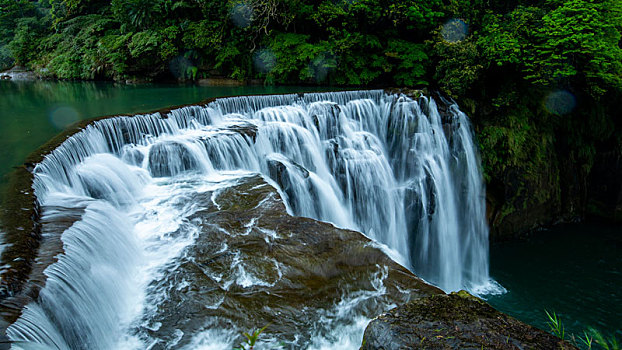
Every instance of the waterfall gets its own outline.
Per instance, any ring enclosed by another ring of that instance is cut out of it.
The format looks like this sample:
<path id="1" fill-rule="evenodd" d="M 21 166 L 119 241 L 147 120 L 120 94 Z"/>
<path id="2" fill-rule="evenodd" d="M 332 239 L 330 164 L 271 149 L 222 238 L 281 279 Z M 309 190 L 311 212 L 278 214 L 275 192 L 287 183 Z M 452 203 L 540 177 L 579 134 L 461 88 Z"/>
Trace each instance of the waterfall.
<path id="1" fill-rule="evenodd" d="M 475 288 L 488 282 L 488 230 L 485 218 L 484 190 L 477 147 L 468 117 L 453 103 L 442 116 L 434 99 L 426 97 L 415 99 L 379 90 L 222 98 L 203 106 L 182 107 L 164 116 L 154 114 L 98 120 L 68 139 L 36 166 L 33 186 L 44 216 L 53 219 L 61 207 L 80 208 L 80 218 L 62 233 L 62 251 L 45 272 L 48 279 L 37 301 L 28 305 L 19 320 L 7 329 L 7 334 L 18 347 L 37 342 L 53 348 L 98 349 L 145 347 L 136 336 L 123 331 L 141 314 L 149 283 L 178 255 L 195 241 L 198 230 L 189 217 L 201 208 L 180 200 L 208 190 L 216 190 L 242 174 L 260 174 L 278 188 L 290 214 L 330 222 L 339 227 L 360 231 L 383 246 L 392 258 L 445 291 Z"/>

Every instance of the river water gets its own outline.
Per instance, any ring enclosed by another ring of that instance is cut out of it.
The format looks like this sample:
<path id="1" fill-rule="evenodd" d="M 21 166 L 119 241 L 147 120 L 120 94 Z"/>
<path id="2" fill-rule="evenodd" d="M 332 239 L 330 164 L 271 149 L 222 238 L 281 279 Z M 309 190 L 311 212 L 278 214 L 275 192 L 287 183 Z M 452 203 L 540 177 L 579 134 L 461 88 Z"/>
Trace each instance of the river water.
<path id="1" fill-rule="evenodd" d="M 548 330 L 546 310 L 560 316 L 567 332 L 580 336 L 591 326 L 609 337 L 617 333 L 617 340 L 622 339 L 622 241 L 622 226 L 586 222 L 584 223 L 559 225 L 549 230 L 533 233 L 528 239 L 494 244 L 491 247 L 491 276 L 509 291 L 505 294 L 487 297 L 487 301 L 498 309 L 539 328 Z"/>
<path id="2" fill-rule="evenodd" d="M 547 329 L 544 310 L 554 311 L 562 316 L 569 331 L 579 333 L 588 326 L 593 326 L 610 335 L 621 328 L 620 320 L 622 296 L 618 289 L 622 284 L 622 256 L 620 252 L 620 228 L 600 225 L 578 224 L 556 228 L 550 232 L 540 232 L 530 240 L 491 245 L 491 276 L 507 289 L 507 293 L 485 297 L 495 307 L 539 328 Z M 37 82 L 19 83 L 0 81 L 0 175 L 4 184 L 11 167 L 20 164 L 27 155 L 73 122 L 102 115 L 138 113 L 174 105 L 188 104 L 211 97 L 232 95 L 297 92 L 314 90 L 307 87 L 212 87 L 165 85 L 144 85 L 132 86 L 101 83 Z"/>

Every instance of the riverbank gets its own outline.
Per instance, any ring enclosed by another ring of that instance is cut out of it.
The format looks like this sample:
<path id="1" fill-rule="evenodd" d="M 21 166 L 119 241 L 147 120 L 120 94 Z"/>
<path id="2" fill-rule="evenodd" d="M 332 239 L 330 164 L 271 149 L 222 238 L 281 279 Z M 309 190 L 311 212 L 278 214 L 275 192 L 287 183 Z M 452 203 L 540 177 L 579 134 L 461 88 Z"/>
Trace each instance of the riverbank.
<path id="1" fill-rule="evenodd" d="M 121 80 L 91 81 L 95 83 L 101 82 L 134 85 L 155 84 L 189 84 L 201 86 L 218 87 L 231 87 L 254 86 L 264 86 L 264 81 L 258 79 L 242 80 L 238 80 L 223 76 L 212 76 L 212 77 L 193 80 L 194 79 L 167 79 L 161 80 L 145 77 L 138 77 Z M 45 70 L 33 71 L 21 66 L 15 66 L 10 69 L 0 72 L 0 80 L 7 80 L 21 82 L 30 82 L 39 80 L 52 81 L 68 81 L 66 80 L 60 80 L 55 77 L 47 75 Z"/>

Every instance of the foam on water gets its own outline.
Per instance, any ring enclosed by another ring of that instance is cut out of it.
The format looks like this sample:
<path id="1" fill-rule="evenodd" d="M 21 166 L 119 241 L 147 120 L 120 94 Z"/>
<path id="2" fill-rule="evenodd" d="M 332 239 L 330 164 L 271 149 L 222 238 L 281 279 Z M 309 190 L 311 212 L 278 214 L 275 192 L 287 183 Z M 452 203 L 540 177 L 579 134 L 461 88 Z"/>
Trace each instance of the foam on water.
<path id="1" fill-rule="evenodd" d="M 189 218 L 209 204 L 219 209 L 217 193 L 236 182 L 237 178 L 259 173 L 278 190 L 290 214 L 328 221 L 339 227 L 360 230 L 397 261 L 448 292 L 464 288 L 477 292 L 494 284 L 488 277 L 488 231 L 485 219 L 484 194 L 479 157 L 468 118 L 453 104 L 442 117 L 433 98 L 415 100 L 401 95 L 388 95 L 380 91 L 224 98 L 206 105 L 175 109 L 164 119 L 159 114 L 99 120 L 72 136 L 35 167 L 34 190 L 45 215 L 62 198 L 72 198 L 86 208 L 83 216 L 62 233 L 63 251 L 45 271 L 47 281 L 37 301 L 27 305 L 21 318 L 6 331 L 19 348 L 41 347 L 83 349 L 150 348 L 159 342 L 135 331 L 160 327 L 147 321 L 157 303 L 168 298 L 168 288 L 185 288 L 189 282 L 181 280 L 177 286 L 159 286 L 151 283 L 176 268 L 179 258 L 200 234 L 200 224 Z M 344 295 L 341 302 L 326 312 L 311 344 L 296 344 L 314 349 L 338 348 L 358 348 L 368 317 L 354 311 L 363 303 L 382 294 L 384 275 L 373 279 L 374 290 L 361 294 Z M 194 335 L 188 348 L 214 349 L 230 348 L 240 330 L 206 329 Z M 275 283 L 248 272 L 239 256 L 230 268 L 237 270 L 234 280 L 220 280 L 222 276 L 210 276 L 225 288 L 233 283 L 246 287 Z M 173 349 L 185 334 L 177 329 L 167 345 Z M 211 192 L 206 203 L 191 200 L 194 195 Z M 275 238 L 279 232 L 266 232 L 266 240 Z M 277 279 L 282 267 L 275 263 Z M 251 220 L 246 227 L 251 230 L 256 222 Z"/>

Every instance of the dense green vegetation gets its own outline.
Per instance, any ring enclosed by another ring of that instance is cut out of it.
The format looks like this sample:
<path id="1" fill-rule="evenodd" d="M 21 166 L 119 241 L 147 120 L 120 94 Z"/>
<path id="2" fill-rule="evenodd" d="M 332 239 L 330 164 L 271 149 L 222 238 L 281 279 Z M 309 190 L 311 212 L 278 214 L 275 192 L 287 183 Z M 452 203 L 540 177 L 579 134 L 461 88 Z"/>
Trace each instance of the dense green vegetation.
<path id="1" fill-rule="evenodd" d="M 63 79 L 157 80 L 194 80 L 221 75 L 240 80 L 258 79 L 267 84 L 299 83 L 368 86 L 429 86 L 455 98 L 474 118 L 484 157 L 484 168 L 490 191 L 492 206 L 500 219 L 534 205 L 566 215 L 580 215 L 587 206 L 586 183 L 598 152 L 615 150 L 622 153 L 622 109 L 617 105 L 622 98 L 622 2 L 618 0 L 515 0 L 500 2 L 475 0 L 37 0 L 0 0 L 0 66 L 23 65 L 45 76 Z"/>
<path id="2" fill-rule="evenodd" d="M 2 46 L 2 62 L 6 65 L 12 58 L 17 64 L 48 69 L 51 76 L 67 79 L 121 79 L 134 76 L 164 78 L 168 76 L 192 78 L 217 74 L 240 79 L 258 78 L 273 82 L 311 82 L 362 85 L 373 83 L 401 85 L 426 85 L 433 80 L 456 97 L 464 93 L 487 72 L 496 69 L 509 71 L 535 85 L 542 86 L 580 84 L 591 96 L 600 97 L 612 89 L 622 90 L 622 52 L 619 45 L 622 22 L 622 5 L 616 0 L 587 1 L 583 0 L 512 1 L 496 6 L 484 1 L 340 0 L 215 0 L 0 0 L 0 35 Z"/>

